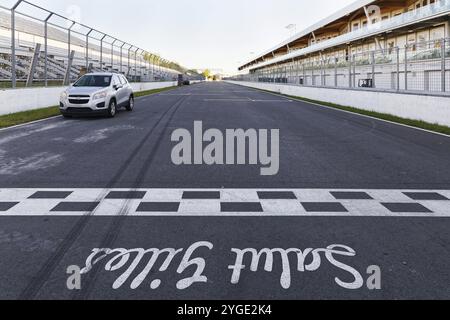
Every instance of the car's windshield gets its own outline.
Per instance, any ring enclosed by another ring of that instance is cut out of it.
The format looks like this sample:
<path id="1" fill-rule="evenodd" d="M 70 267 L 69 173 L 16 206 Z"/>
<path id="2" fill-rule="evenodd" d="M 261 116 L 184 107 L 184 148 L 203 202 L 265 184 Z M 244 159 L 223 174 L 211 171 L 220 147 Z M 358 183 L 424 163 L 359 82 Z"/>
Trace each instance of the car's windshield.
<path id="1" fill-rule="evenodd" d="M 85 75 L 75 82 L 74 87 L 107 87 L 110 85 L 112 76 L 91 75 Z"/>

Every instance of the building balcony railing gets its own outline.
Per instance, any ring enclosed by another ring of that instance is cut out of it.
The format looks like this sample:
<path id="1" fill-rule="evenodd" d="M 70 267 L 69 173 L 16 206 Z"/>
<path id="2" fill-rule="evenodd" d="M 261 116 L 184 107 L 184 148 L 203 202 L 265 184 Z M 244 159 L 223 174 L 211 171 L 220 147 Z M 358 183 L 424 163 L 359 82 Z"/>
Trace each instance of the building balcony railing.
<path id="1" fill-rule="evenodd" d="M 309 47 L 289 52 L 290 53 L 250 67 L 251 68 L 258 68 L 277 63 L 334 47 L 340 45 L 379 34 L 379 33 L 388 32 L 411 24 L 441 16 L 450 13 L 450 0 L 438 0 L 436 3 L 425 6 L 389 19 L 378 22 L 367 26 L 355 31 L 350 32 L 322 42 L 314 44 Z"/>
<path id="2" fill-rule="evenodd" d="M 324 57 L 320 60 L 307 60 L 259 69 L 246 75 L 238 75 L 234 80 L 275 83 L 293 85 L 341 89 L 387 91 L 394 92 L 404 92 L 420 94 L 435 95 L 450 97 L 450 39 L 440 39 L 417 46 L 413 44 L 405 47 L 363 52 L 348 56 L 346 60 Z"/>

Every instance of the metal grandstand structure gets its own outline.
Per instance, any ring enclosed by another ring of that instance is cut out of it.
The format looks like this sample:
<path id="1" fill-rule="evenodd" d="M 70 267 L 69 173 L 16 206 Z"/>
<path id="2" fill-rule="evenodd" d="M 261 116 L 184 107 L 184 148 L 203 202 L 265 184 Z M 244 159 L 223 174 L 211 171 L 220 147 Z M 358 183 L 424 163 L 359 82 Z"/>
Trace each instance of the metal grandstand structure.
<path id="1" fill-rule="evenodd" d="M 248 74 L 240 74 L 232 79 L 239 80 L 297 85 L 299 86 L 415 93 L 420 94 L 450 96 L 450 0 L 359 0 L 257 56 L 252 57 L 250 61 L 240 67 L 241 71 L 248 70 Z"/>
<path id="2" fill-rule="evenodd" d="M 84 73 L 105 71 L 122 73 L 131 81 L 135 82 L 154 81 L 169 81 L 176 80 L 180 71 L 163 67 L 171 63 L 156 55 L 111 35 L 71 19 L 25 0 L 19 0 L 11 7 L 0 5 L 0 86 L 14 88 L 21 86 L 33 86 L 66 85 L 75 80 Z"/>
<path id="3" fill-rule="evenodd" d="M 231 79 L 243 81 L 276 83 L 315 87 L 346 88 L 369 90 L 396 91 L 402 91 L 440 95 L 450 95 L 450 38 L 416 44 L 406 45 L 402 48 L 398 47 L 359 53 L 347 56 L 331 56 L 316 60 L 312 59 L 276 64 L 266 68 L 253 71 L 248 74 L 236 76 Z"/>

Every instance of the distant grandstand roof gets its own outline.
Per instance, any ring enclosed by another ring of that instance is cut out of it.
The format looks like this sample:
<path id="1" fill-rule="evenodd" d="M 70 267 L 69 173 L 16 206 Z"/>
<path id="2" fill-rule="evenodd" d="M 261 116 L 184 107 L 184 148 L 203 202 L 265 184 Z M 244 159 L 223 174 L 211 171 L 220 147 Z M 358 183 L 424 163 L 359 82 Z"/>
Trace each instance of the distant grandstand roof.
<path id="1" fill-rule="evenodd" d="M 297 33 L 288 39 L 265 51 L 253 58 L 241 67 L 239 68 L 241 69 L 255 61 L 279 49 L 284 47 L 309 34 L 332 23 L 337 20 L 350 15 L 352 13 L 360 9 L 377 1 L 378 0 L 356 0 L 342 9 L 331 15 L 323 19 L 309 27 Z"/>

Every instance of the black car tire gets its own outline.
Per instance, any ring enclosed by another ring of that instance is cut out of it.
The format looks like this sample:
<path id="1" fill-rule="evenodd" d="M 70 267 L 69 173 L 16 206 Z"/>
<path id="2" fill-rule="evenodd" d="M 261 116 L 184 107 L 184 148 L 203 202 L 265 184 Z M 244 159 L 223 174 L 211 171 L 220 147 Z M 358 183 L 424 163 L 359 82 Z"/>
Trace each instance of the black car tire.
<path id="1" fill-rule="evenodd" d="M 117 104 L 115 100 L 113 99 L 112 99 L 109 104 L 108 111 L 108 117 L 112 118 L 115 117 L 115 116 L 117 112 Z"/>
<path id="2" fill-rule="evenodd" d="M 132 96 L 130 96 L 129 101 L 126 107 L 126 110 L 130 112 L 133 111 L 134 107 L 134 97 Z"/>

